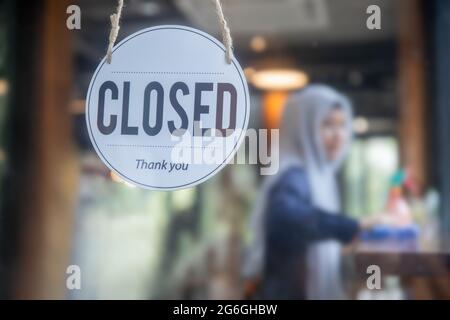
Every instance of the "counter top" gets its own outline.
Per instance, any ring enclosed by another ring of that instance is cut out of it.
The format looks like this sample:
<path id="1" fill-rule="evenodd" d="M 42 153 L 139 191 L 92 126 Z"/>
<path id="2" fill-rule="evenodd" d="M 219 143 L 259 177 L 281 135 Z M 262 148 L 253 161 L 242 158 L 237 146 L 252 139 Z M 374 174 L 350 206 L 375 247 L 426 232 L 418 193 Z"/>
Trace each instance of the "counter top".
<path id="1" fill-rule="evenodd" d="M 445 276 L 450 275 L 450 238 L 445 238 L 445 240 L 427 241 L 423 239 L 407 240 L 388 240 L 369 242 L 361 242 L 358 246 L 355 253 L 355 260 L 358 273 L 366 274 L 367 267 L 371 265 L 378 265 L 381 269 L 383 274 L 405 276 Z"/>

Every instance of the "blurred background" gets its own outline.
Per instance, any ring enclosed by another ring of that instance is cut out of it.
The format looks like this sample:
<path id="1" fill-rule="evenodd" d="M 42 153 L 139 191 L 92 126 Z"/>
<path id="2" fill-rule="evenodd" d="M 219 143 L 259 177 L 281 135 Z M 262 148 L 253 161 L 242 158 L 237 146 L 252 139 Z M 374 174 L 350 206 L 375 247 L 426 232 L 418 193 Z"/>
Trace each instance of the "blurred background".
<path id="1" fill-rule="evenodd" d="M 154 192 L 133 187 L 123 182 L 101 162 L 91 145 L 85 125 L 85 96 L 92 75 L 106 51 L 110 25 L 109 18 L 118 3 L 113 0 L 52 0 L 18 1 L 0 0 L 0 173 L 2 181 L 0 192 L 1 209 L 0 232 L 0 295 L 9 298 L 131 299 L 239 299 L 247 297 L 247 285 L 241 274 L 242 261 L 249 235 L 248 221 L 262 178 L 258 165 L 229 165 L 212 179 L 194 188 L 173 192 Z M 343 203 L 346 212 L 355 217 L 384 210 L 393 178 L 400 169 L 405 169 L 414 182 L 405 195 L 421 232 L 417 239 L 406 241 L 381 241 L 361 244 L 357 250 L 345 258 L 346 283 L 353 299 L 446 299 L 450 298 L 450 182 L 450 62 L 450 1 L 444 0 L 223 0 L 224 13 L 231 27 L 236 56 L 245 70 L 251 93 L 251 128 L 277 128 L 289 92 L 300 89 L 308 83 L 325 83 L 346 94 L 354 102 L 355 116 L 353 126 L 355 137 L 350 154 L 340 175 Z M 222 39 L 213 3 L 207 0 L 127 0 L 125 6 L 118 41 L 143 28 L 164 24 L 180 24 L 197 28 Z M 383 290 L 371 291 L 366 288 L 366 269 L 371 264 L 379 264 L 383 272 Z M 66 267 L 78 265 L 82 272 L 82 290 L 66 290 Z M 81 8 L 81 30 L 67 30 L 67 7 L 74 4 Z M 366 25 L 370 4 L 381 7 L 381 30 L 369 30 Z"/>

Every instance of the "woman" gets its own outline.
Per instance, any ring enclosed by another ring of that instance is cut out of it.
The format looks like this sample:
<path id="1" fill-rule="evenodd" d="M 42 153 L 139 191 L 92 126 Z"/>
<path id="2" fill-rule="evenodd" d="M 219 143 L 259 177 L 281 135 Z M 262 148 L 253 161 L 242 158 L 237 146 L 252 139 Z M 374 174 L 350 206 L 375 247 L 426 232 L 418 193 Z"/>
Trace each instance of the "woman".
<path id="1" fill-rule="evenodd" d="M 244 271 L 249 276 L 262 273 L 263 277 L 259 298 L 278 299 L 345 299 L 340 272 L 341 245 L 351 242 L 365 225 L 343 215 L 340 210 L 336 173 L 347 152 L 352 136 L 352 115 L 350 101 L 334 90 L 324 85 L 311 85 L 300 92 L 292 95 L 285 109 L 280 129 L 280 169 L 277 175 L 270 178 L 263 188 L 255 211 L 252 218 L 252 228 L 254 232 L 253 244 Z"/>

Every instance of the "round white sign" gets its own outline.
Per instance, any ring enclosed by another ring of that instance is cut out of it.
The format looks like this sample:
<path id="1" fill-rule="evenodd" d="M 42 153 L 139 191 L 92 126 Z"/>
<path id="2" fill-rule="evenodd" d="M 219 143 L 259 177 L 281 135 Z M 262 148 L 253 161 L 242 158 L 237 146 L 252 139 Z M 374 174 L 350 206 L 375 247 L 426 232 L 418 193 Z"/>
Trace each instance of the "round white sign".
<path id="1" fill-rule="evenodd" d="M 218 172 L 232 159 L 244 138 L 249 119 L 250 104 L 247 84 L 241 67 L 234 58 L 229 65 L 225 60 L 225 49 L 219 41 L 202 31 L 182 26 L 159 26 L 142 30 L 126 38 L 114 47 L 112 63 L 107 65 L 105 58 L 99 65 L 91 81 L 87 95 L 86 116 L 87 126 L 92 143 L 99 156 L 106 165 L 128 182 L 144 188 L 160 190 L 174 190 L 193 186 L 203 182 Z"/>

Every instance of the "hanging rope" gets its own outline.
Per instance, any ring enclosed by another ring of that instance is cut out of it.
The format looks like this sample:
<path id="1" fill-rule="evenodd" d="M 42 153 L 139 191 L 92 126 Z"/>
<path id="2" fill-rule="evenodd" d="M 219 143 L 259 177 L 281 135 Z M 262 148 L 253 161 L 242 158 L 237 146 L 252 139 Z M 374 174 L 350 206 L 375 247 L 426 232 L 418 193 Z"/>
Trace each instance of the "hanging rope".
<path id="1" fill-rule="evenodd" d="M 116 13 L 111 15 L 110 18 L 111 24 L 111 28 L 109 38 L 109 43 L 107 51 L 106 60 L 109 65 L 112 61 L 112 50 L 117 39 L 120 28 L 120 19 L 122 14 L 122 10 L 124 5 L 124 0 L 118 0 L 118 4 L 117 11 Z"/>
<path id="2" fill-rule="evenodd" d="M 231 63 L 233 56 L 233 43 L 230 29 L 224 15 L 221 2 L 220 0 L 212 0 L 215 2 L 216 10 L 219 20 L 221 27 L 222 36 L 224 45 L 226 49 L 226 60 L 228 64 L 232 64 Z"/>
<path id="3" fill-rule="evenodd" d="M 230 29 L 224 15 L 222 5 L 220 0 L 211 0 L 215 2 L 216 11 L 220 24 L 223 41 L 226 51 L 226 63 L 231 64 L 233 56 L 233 43 Z M 112 51 L 115 43 L 117 39 L 120 28 L 120 21 L 124 4 L 124 0 L 118 0 L 118 5 L 116 13 L 110 16 L 111 26 L 109 37 L 109 41 L 106 58 L 108 64 L 112 63 Z"/>

